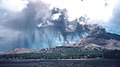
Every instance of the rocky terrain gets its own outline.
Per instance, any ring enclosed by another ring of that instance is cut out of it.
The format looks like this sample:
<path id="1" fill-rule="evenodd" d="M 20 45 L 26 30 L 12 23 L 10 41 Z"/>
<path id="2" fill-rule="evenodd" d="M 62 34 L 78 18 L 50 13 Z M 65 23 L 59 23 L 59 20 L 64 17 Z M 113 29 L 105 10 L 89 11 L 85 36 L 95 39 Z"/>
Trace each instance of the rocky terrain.
<path id="1" fill-rule="evenodd" d="M 19 54 L 24 53 L 28 53 L 37 52 L 35 50 L 24 48 L 16 48 L 7 52 L 4 53 L 7 54 Z"/>
<path id="2" fill-rule="evenodd" d="M 89 46 L 94 47 L 96 46 L 97 47 L 101 47 L 109 49 L 116 49 L 120 50 L 120 35 L 115 34 L 111 33 L 105 31 L 105 29 L 99 27 L 95 27 L 97 28 L 94 28 L 91 30 L 89 35 L 81 39 L 79 42 L 71 44 L 66 44 L 63 46 L 87 46 L 85 47 Z"/>

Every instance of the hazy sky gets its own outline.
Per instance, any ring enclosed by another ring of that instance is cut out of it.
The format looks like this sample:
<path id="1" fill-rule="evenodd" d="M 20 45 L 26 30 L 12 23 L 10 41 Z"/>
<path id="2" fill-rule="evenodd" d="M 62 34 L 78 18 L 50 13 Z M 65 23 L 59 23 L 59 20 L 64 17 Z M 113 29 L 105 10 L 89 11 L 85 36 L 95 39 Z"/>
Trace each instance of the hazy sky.
<path id="1" fill-rule="evenodd" d="M 25 47 L 30 45 L 27 44 L 32 44 L 33 49 L 34 48 L 36 47 L 32 41 L 33 40 L 37 41 L 38 39 L 39 41 L 39 37 L 36 37 L 40 34 L 36 33 L 37 21 L 38 20 L 42 22 L 43 22 L 50 17 L 51 14 L 50 9 L 54 8 L 52 7 L 57 7 L 63 9 L 67 9 L 68 18 L 70 21 L 81 16 L 85 16 L 91 19 L 87 22 L 90 24 L 96 23 L 101 25 L 107 29 L 107 31 L 118 34 L 120 34 L 120 7 L 119 9 L 120 3 L 119 5 L 120 1 L 118 0 L 82 0 L 84 1 L 78 0 L 0 0 L 0 50 L 6 50 L 18 47 Z M 47 46 L 41 45 L 41 47 L 45 47 Z M 30 42 L 26 44 L 25 41 Z M 38 41 L 37 43 L 39 43 Z M 33 39 L 34 38 L 36 39 Z"/>

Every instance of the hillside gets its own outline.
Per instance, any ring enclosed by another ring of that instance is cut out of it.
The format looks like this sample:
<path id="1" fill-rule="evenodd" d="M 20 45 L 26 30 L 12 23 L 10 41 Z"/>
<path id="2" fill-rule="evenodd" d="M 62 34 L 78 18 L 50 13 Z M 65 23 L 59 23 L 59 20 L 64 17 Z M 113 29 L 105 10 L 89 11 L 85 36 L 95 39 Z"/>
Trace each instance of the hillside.
<path id="1" fill-rule="evenodd" d="M 28 53 L 14 54 L 6 54 L 0 55 L 0 59 L 80 59 L 85 58 L 83 59 L 91 58 L 95 58 L 110 59 L 120 59 L 120 50 L 110 50 L 99 47 L 87 46 L 88 47 L 84 46 L 77 47 L 69 46 L 57 46 L 59 47 L 48 48 L 40 50 L 38 53 Z"/>
<path id="2" fill-rule="evenodd" d="M 104 30 L 105 29 L 99 28 L 100 29 L 93 28 L 95 29 L 92 29 L 90 33 L 85 37 L 83 38 L 78 42 L 70 44 L 66 44 L 62 46 L 58 46 L 54 47 L 46 48 L 39 51 L 32 50 L 24 48 L 19 48 L 9 51 L 2 55 L 0 55 L 0 59 L 16 59 L 14 58 L 21 59 L 73 59 L 90 58 L 95 58 L 112 59 L 120 59 L 120 35 L 109 33 Z"/>
<path id="3" fill-rule="evenodd" d="M 120 50 L 120 35 L 111 33 L 105 31 L 105 29 L 99 27 L 95 27 L 97 28 L 92 29 L 89 34 L 90 35 L 88 35 L 80 40 L 79 42 L 71 44 L 66 44 L 63 46 L 82 46 L 80 45 L 85 46 L 91 46 L 89 45 L 99 46 L 107 49 L 111 49 L 114 50 L 115 49 Z"/>
<path id="4" fill-rule="evenodd" d="M 16 48 L 7 52 L 4 53 L 6 54 L 17 54 L 26 53 L 37 52 L 35 50 L 24 48 Z"/>

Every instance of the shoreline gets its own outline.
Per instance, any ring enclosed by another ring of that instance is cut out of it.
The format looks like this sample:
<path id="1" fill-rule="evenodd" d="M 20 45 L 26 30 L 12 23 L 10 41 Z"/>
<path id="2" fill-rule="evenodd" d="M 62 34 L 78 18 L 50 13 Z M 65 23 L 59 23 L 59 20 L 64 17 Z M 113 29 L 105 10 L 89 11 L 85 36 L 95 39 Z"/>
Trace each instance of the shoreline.
<path id="1" fill-rule="evenodd" d="M 3 62 L 8 63 L 12 63 L 17 62 L 15 63 L 19 62 L 17 63 L 21 62 L 25 63 L 26 62 L 45 62 L 49 61 L 47 62 L 54 61 L 99 61 L 97 60 L 102 61 L 120 61 L 119 59 L 103 59 L 99 58 L 101 59 L 96 58 L 92 58 L 90 59 L 14 59 L 16 60 L 12 59 L 9 60 L 5 59 L 0 59 L 0 63 Z"/>

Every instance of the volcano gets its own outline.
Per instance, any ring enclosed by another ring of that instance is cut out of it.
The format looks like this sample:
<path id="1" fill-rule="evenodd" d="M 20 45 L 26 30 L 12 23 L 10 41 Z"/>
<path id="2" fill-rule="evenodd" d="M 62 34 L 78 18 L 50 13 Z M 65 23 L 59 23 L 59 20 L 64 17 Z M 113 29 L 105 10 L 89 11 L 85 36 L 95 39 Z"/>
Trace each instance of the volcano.
<path id="1" fill-rule="evenodd" d="M 102 29 L 102 28 L 98 30 L 96 28 L 90 31 L 92 32 L 87 36 L 83 38 L 78 42 L 73 44 L 67 44 L 64 46 L 84 46 L 82 45 L 87 46 L 93 45 L 96 46 L 94 45 L 102 47 L 109 49 L 116 49 L 120 50 L 120 35 L 111 33 L 105 31 L 105 29 Z"/>

